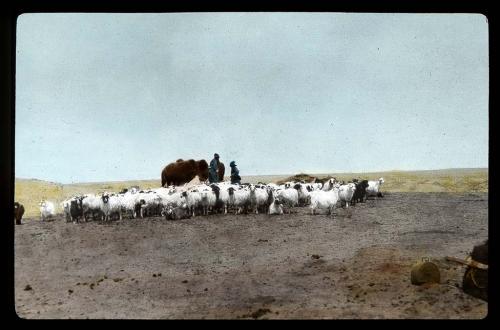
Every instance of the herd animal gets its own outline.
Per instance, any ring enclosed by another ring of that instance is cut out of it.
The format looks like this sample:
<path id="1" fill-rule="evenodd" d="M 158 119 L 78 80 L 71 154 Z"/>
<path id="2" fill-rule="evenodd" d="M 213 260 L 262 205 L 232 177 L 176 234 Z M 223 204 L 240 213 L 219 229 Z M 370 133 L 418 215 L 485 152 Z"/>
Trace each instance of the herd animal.
<path id="1" fill-rule="evenodd" d="M 192 159 L 187 160 L 179 159 L 177 161 L 169 164 L 162 170 L 161 177 L 161 183 L 162 187 L 174 185 L 179 186 L 191 181 L 191 180 L 197 176 L 199 177 L 201 181 L 206 181 L 208 178 L 209 167 L 207 162 L 203 159 L 196 161 Z M 219 181 L 222 182 L 224 178 L 225 168 L 224 163 L 219 162 L 218 169 Z"/>
<path id="2" fill-rule="evenodd" d="M 368 187 L 366 188 L 367 196 L 372 196 L 383 197 L 383 196 L 380 190 L 381 185 L 384 183 L 384 179 L 382 178 L 378 179 L 380 180 L 374 181 L 368 181 Z"/>
<path id="3" fill-rule="evenodd" d="M 14 205 L 14 217 L 16 225 L 21 225 L 21 221 L 24 214 L 25 210 L 23 205 L 17 202 L 15 202 Z"/>
<path id="4" fill-rule="evenodd" d="M 290 181 L 282 184 L 271 183 L 247 184 L 232 184 L 226 181 L 209 184 L 196 174 L 196 179 L 184 185 L 173 185 L 147 190 L 139 190 L 138 186 L 130 189 L 124 189 L 118 193 L 108 192 L 97 194 L 85 194 L 71 197 L 61 203 L 66 221 L 76 223 L 83 221 L 96 220 L 107 222 L 113 219 L 121 220 L 125 218 L 142 218 L 154 216 L 159 216 L 174 220 L 219 213 L 225 214 L 229 213 L 238 214 L 246 213 L 265 214 L 269 215 L 291 213 L 294 207 L 309 207 L 311 214 L 328 214 L 333 217 L 338 204 L 347 208 L 360 202 L 364 202 L 370 196 L 382 197 L 381 186 L 384 182 L 383 178 L 371 181 L 354 179 L 346 183 L 333 178 L 320 182 L 311 183 Z M 55 215 L 54 203 L 43 200 L 40 203 L 40 213 L 42 222 Z M 17 214 L 22 212 L 16 211 L 15 218 L 17 224 Z M 16 210 L 21 208 L 16 205 Z"/>
<path id="5" fill-rule="evenodd" d="M 49 201 L 43 200 L 39 203 L 40 207 L 41 220 L 44 221 L 54 216 L 55 216 L 55 208 L 54 203 L 53 203 Z"/>

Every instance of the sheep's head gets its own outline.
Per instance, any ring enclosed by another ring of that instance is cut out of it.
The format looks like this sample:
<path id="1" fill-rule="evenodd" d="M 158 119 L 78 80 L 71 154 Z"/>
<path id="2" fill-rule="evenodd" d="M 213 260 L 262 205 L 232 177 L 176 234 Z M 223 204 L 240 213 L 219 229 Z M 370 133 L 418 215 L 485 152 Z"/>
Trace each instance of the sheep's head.
<path id="1" fill-rule="evenodd" d="M 378 180 L 380 184 L 383 184 L 385 182 L 383 178 L 379 178 L 379 180 Z"/>
<path id="2" fill-rule="evenodd" d="M 208 198 L 208 193 L 207 191 L 203 191 L 199 194 L 201 195 L 201 199 L 203 200 L 207 200 Z"/>
<path id="3" fill-rule="evenodd" d="M 105 192 L 101 197 L 101 198 L 103 202 L 104 203 L 108 203 L 109 199 L 109 196 L 107 192 Z"/>
<path id="4" fill-rule="evenodd" d="M 82 208 L 82 204 L 81 200 L 77 199 L 70 201 L 70 206 L 71 208 L 75 208 L 79 210 L 80 209 Z"/>
<path id="5" fill-rule="evenodd" d="M 168 206 L 164 207 L 161 213 L 161 215 L 167 217 L 172 215 L 173 211 L 173 207 L 170 205 L 166 205 Z"/>

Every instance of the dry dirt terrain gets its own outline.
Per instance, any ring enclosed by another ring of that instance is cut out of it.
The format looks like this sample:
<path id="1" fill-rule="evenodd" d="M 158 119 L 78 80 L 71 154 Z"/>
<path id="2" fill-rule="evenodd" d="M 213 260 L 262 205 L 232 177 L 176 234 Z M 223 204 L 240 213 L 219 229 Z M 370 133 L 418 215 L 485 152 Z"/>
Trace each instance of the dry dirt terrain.
<path id="1" fill-rule="evenodd" d="M 384 198 L 370 200 L 347 211 L 339 208 L 334 219 L 324 215 L 310 216 L 308 208 L 296 208 L 294 213 L 280 216 L 254 215 L 212 215 L 176 221 L 167 221 L 161 218 L 127 219 L 107 223 L 91 222 L 80 224 L 65 223 L 62 217 L 43 223 L 34 218 L 15 228 L 15 302 L 17 314 L 23 318 L 228 318 L 269 319 L 292 318 L 450 318 L 477 319 L 487 316 L 488 303 L 464 294 L 460 288 L 465 266 L 446 261 L 445 256 L 465 258 L 473 246 L 488 238 L 488 193 L 407 193 L 387 193 Z M 429 257 L 438 264 L 441 274 L 441 284 L 415 286 L 410 283 L 410 267 L 423 257 Z"/>

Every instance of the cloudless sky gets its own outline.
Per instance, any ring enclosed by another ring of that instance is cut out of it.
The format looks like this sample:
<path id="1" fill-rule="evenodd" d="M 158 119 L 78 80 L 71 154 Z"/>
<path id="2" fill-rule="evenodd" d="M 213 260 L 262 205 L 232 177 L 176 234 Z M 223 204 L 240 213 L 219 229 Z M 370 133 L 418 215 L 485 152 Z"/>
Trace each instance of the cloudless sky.
<path id="1" fill-rule="evenodd" d="M 486 17 L 477 14 L 256 13 L 89 14 L 39 13 L 19 16 L 17 24 L 16 80 L 15 176 L 65 183 L 159 178 L 163 166 L 179 158 L 210 159 L 218 152 L 228 171 L 230 161 L 235 160 L 242 175 L 345 172 L 488 167 L 488 25 Z"/>

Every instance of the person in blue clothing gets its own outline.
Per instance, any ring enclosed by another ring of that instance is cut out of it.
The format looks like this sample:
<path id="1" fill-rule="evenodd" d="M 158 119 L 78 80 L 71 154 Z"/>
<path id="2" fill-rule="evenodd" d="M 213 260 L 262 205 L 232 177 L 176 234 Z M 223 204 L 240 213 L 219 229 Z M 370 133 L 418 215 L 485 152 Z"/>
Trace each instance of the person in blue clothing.
<path id="1" fill-rule="evenodd" d="M 236 166 L 235 161 L 231 161 L 230 163 L 231 171 L 231 176 L 230 176 L 232 185 L 233 184 L 240 184 L 241 182 L 241 178 L 239 175 L 239 171 Z"/>
<path id="2" fill-rule="evenodd" d="M 211 183 L 215 183 L 219 182 L 218 177 L 219 160 L 219 156 L 216 152 L 214 155 L 214 159 L 211 160 L 209 167 L 209 182 Z"/>

